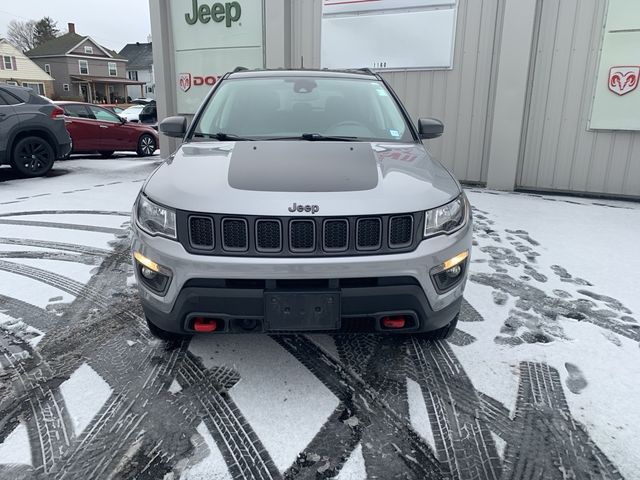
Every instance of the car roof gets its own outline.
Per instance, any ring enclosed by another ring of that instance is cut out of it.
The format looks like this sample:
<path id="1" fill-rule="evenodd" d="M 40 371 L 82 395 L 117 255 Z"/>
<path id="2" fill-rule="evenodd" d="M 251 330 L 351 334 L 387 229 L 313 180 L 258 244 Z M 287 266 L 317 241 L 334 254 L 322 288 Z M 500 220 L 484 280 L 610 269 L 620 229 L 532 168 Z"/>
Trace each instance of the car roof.
<path id="1" fill-rule="evenodd" d="M 239 66 L 237 69 L 229 73 L 227 78 L 248 78 L 283 77 L 298 77 L 303 76 L 307 77 L 328 78 L 347 78 L 367 80 L 378 80 L 380 77 L 374 72 L 368 69 L 339 70 L 319 69 L 259 69 L 253 70 L 243 69 Z"/>

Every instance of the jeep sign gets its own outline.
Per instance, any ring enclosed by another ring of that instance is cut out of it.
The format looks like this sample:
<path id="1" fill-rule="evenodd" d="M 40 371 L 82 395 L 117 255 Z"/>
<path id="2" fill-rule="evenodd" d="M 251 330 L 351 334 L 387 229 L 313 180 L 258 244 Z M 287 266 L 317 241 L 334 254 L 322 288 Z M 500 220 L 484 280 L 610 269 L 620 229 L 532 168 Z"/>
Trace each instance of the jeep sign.
<path id="1" fill-rule="evenodd" d="M 199 21 L 204 24 L 209 23 L 212 19 L 216 24 L 225 21 L 226 27 L 231 27 L 232 23 L 237 22 L 241 16 L 241 5 L 236 1 L 225 3 L 214 3 L 210 6 L 206 4 L 198 5 L 198 0 L 192 0 L 192 13 L 185 13 L 185 19 L 188 25 L 194 25 Z"/>
<path id="2" fill-rule="evenodd" d="M 193 114 L 206 95 L 217 81 L 218 77 L 238 66 L 250 68 L 264 68 L 263 21 L 263 0 L 172 0 L 167 3 L 169 8 L 175 60 L 174 81 L 177 104 L 177 112 L 181 114 Z"/>

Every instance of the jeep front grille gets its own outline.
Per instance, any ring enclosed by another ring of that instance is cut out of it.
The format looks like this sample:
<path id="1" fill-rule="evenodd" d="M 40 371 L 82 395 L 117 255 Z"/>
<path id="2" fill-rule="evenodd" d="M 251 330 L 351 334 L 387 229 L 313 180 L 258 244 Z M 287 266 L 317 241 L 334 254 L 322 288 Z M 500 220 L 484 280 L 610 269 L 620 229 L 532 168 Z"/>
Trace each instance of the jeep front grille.
<path id="1" fill-rule="evenodd" d="M 313 252 L 315 249 L 316 239 L 315 224 L 315 220 L 291 220 L 289 224 L 289 228 L 290 248 L 293 253 Z"/>
<path id="2" fill-rule="evenodd" d="M 260 252 L 270 252 L 274 253 L 282 250 L 282 232 L 280 220 L 271 220 L 261 219 L 256 221 L 256 249 Z"/>
<path id="3" fill-rule="evenodd" d="M 330 220 L 325 220 L 323 224 L 323 246 L 325 251 L 332 252 L 346 251 L 348 248 L 348 242 L 349 222 L 345 219 L 332 219 Z"/>
<path id="4" fill-rule="evenodd" d="M 411 244 L 413 228 L 413 216 L 410 215 L 394 216 L 390 219 L 389 238 L 389 246 L 392 248 L 400 248 Z"/>
<path id="5" fill-rule="evenodd" d="M 363 218 L 357 220 L 357 250 L 375 250 L 379 249 L 381 245 L 382 227 L 382 223 L 380 218 Z"/>
<path id="6" fill-rule="evenodd" d="M 209 250 L 214 248 L 214 240 L 213 221 L 210 217 L 191 216 L 189 220 L 189 228 L 190 242 L 194 248 Z"/>
<path id="7" fill-rule="evenodd" d="M 414 250 L 420 241 L 424 214 L 420 212 L 395 215 L 386 215 L 359 217 L 318 217 L 314 216 L 286 217 L 233 216 L 213 214 L 206 214 L 177 211 L 178 238 L 187 251 L 194 254 L 232 256 L 298 256 L 309 257 L 382 254 L 404 252 Z"/>
<path id="8" fill-rule="evenodd" d="M 248 248 L 248 237 L 247 220 L 240 218 L 225 218 L 222 220 L 223 238 L 223 250 L 234 252 L 246 251 Z"/>

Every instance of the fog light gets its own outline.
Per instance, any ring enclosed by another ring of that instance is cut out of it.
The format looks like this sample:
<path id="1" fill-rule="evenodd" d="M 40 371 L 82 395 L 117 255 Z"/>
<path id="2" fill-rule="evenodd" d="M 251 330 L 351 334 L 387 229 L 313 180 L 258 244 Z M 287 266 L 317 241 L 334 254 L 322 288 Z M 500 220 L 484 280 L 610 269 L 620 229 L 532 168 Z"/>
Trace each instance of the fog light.
<path id="1" fill-rule="evenodd" d="M 140 278 L 143 284 L 157 294 L 163 294 L 165 293 L 171 278 L 171 270 L 161 266 L 155 262 L 136 251 L 134 253 L 134 257 L 136 261 L 136 267 L 140 276 Z"/>
<path id="2" fill-rule="evenodd" d="M 149 280 L 153 280 L 157 275 L 157 273 L 153 271 L 148 268 L 143 266 L 141 269 L 141 273 L 145 278 Z"/>
<path id="3" fill-rule="evenodd" d="M 468 249 L 447 260 L 431 270 L 431 275 L 437 290 L 439 293 L 443 293 L 455 287 L 464 278 L 464 274 L 469 254 Z"/>
<path id="4" fill-rule="evenodd" d="M 401 329 L 405 327 L 406 323 L 406 317 L 401 315 L 402 316 L 390 316 L 382 318 L 382 324 L 384 328 L 389 329 Z"/>
<path id="5" fill-rule="evenodd" d="M 462 270 L 460 266 L 461 265 L 457 265 L 447 270 L 446 271 L 447 276 L 451 278 L 455 278 L 459 276 Z"/>

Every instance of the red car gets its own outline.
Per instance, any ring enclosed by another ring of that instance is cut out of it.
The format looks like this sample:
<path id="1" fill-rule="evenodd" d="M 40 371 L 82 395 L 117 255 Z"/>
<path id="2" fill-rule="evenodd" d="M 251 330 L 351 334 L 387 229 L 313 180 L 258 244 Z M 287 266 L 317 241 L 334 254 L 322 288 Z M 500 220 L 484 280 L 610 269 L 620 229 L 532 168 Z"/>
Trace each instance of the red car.
<path id="1" fill-rule="evenodd" d="M 134 151 L 140 156 L 147 156 L 153 154 L 158 147 L 159 142 L 157 132 L 148 126 L 137 123 L 130 123 L 112 112 L 97 105 L 87 103 L 59 101 L 54 103 L 64 109 L 66 127 L 72 139 L 73 145 L 72 153 L 87 153 L 98 152 L 101 156 L 108 158 L 116 151 Z"/>

